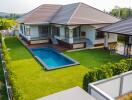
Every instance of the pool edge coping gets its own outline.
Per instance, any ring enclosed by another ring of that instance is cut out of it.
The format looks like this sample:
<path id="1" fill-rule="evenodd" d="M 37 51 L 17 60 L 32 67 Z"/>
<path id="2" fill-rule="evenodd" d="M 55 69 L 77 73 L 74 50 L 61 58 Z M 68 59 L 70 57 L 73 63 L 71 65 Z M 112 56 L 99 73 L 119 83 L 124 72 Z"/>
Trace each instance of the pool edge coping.
<path id="1" fill-rule="evenodd" d="M 45 47 L 39 47 L 42 48 L 50 48 L 51 49 L 58 54 L 66 58 L 67 59 L 71 60 L 71 61 L 75 63 L 73 64 L 68 64 L 63 66 L 59 66 L 54 68 L 49 68 L 47 64 L 42 61 L 38 56 L 35 56 L 31 49 L 35 49 L 36 48 L 31 48 L 27 47 L 30 52 L 37 61 L 39 61 L 39 62 L 45 69 L 49 71 L 51 70 L 62 69 L 60 68 L 70 67 L 71 65 L 71 67 L 76 65 L 80 65 L 81 64 L 77 61 L 68 56 L 61 52 L 56 51 L 56 49 L 55 48 Z"/>
<path id="2" fill-rule="evenodd" d="M 81 64 L 77 61 L 68 56 L 61 52 L 56 51 L 56 52 L 61 54 L 63 56 L 69 59 L 74 62 L 76 62 L 74 64 L 70 64 L 65 66 L 61 66 L 54 68 L 48 68 L 46 64 L 41 61 L 37 56 L 35 56 L 31 50 L 31 48 L 30 48 L 25 44 L 23 43 L 21 39 L 17 38 L 24 46 L 29 52 L 33 57 L 33 58 L 37 60 L 39 64 L 40 63 L 43 67 L 43 68 L 49 71 L 52 70 L 61 69 L 62 68 L 71 67 L 76 65 L 80 65 Z M 56 49 L 54 51 L 58 49 L 54 48 L 52 49 Z M 43 46 L 42 48 L 44 48 Z"/>

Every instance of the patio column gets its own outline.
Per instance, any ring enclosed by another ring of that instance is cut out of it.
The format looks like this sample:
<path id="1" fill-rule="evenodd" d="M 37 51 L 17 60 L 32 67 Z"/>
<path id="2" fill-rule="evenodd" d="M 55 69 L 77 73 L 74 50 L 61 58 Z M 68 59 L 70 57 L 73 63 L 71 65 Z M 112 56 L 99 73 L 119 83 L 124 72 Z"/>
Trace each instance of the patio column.
<path id="1" fill-rule="evenodd" d="M 69 43 L 72 44 L 73 42 L 73 29 L 69 29 Z"/>
<path id="2" fill-rule="evenodd" d="M 72 44 L 73 44 L 74 40 L 73 39 L 73 29 L 77 27 L 78 26 L 68 26 L 69 30 L 69 43 Z"/>
<path id="3" fill-rule="evenodd" d="M 108 49 L 108 33 L 104 33 L 104 48 Z"/>
<path id="4" fill-rule="evenodd" d="M 53 33 L 52 32 L 52 26 L 50 28 L 51 30 L 50 35 L 52 38 Z"/>
<path id="5" fill-rule="evenodd" d="M 132 36 L 129 36 L 129 49 L 128 47 L 129 57 L 131 57 L 132 55 Z"/>

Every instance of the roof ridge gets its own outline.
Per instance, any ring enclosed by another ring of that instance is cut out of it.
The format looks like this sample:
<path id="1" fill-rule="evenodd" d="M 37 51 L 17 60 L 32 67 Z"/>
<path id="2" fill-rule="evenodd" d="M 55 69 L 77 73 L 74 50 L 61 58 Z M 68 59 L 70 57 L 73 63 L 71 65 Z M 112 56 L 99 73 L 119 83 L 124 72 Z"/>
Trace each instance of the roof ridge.
<path id="1" fill-rule="evenodd" d="M 75 14 L 79 8 L 81 3 L 80 1 L 78 4 L 78 5 L 69 19 L 67 23 L 68 24 L 71 20 L 72 18 Z M 73 3 L 76 4 L 78 3 Z"/>
<path id="2" fill-rule="evenodd" d="M 61 4 L 47 4 L 49 3 L 40 5 L 41 6 L 47 5 L 58 6 L 64 6 Z"/>
<path id="3" fill-rule="evenodd" d="M 85 3 L 81 2 L 81 3 L 90 7 L 98 11 L 110 16 L 115 18 L 119 19 L 121 18 L 118 18 L 110 14 L 103 12 L 103 11 L 96 8 Z"/>
<path id="4" fill-rule="evenodd" d="M 55 14 L 56 15 L 52 16 L 51 20 L 48 22 L 52 23 L 52 21 L 54 18 L 58 13 L 59 11 L 60 13 L 61 8 L 62 10 L 63 5 L 59 5 L 61 6 Z"/>

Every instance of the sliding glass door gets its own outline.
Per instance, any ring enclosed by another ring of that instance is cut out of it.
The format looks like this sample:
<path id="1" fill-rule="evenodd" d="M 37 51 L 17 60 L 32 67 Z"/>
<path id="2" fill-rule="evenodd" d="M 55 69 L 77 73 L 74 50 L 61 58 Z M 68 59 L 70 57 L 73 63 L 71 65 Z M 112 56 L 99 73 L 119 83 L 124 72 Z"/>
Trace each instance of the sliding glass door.
<path id="1" fill-rule="evenodd" d="M 39 35 L 40 38 L 45 38 L 50 36 L 51 31 L 50 30 L 50 26 L 48 25 L 42 25 L 38 27 Z"/>

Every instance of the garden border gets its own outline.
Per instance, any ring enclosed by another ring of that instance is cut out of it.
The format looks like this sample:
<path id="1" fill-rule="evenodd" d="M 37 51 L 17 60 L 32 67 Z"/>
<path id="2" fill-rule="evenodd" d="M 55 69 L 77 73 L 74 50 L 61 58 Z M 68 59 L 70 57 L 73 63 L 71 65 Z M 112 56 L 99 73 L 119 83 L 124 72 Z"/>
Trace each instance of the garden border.
<path id="1" fill-rule="evenodd" d="M 0 55 L 2 62 L 2 67 L 4 74 L 5 81 L 7 94 L 8 98 L 8 100 L 13 100 L 13 95 L 12 88 L 10 84 L 9 79 L 8 72 L 6 68 L 6 63 L 3 58 L 2 50 L 1 48 Z"/>

